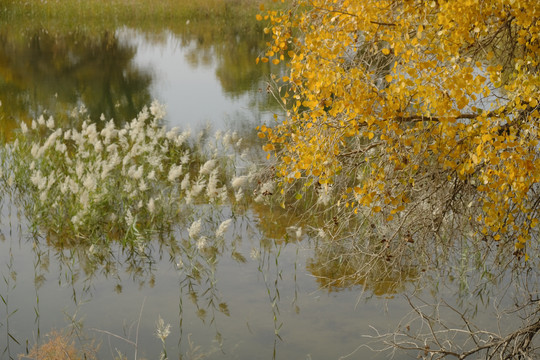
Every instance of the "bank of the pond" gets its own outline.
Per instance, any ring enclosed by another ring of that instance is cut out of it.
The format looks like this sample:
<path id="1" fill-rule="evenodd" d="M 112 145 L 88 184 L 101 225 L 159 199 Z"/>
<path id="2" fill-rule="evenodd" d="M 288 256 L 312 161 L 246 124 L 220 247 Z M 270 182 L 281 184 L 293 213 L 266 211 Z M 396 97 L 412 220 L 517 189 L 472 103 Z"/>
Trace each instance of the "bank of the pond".
<path id="1" fill-rule="evenodd" d="M 1 0 L 0 5 L 0 15 L 17 22 L 14 26 L 44 24 L 54 24 L 56 29 L 63 28 L 68 30 L 83 26 L 110 28 L 125 26 L 140 28 L 146 30 L 162 28 L 164 24 L 174 24 L 181 25 L 187 21 L 208 21 L 219 22 L 233 27 L 252 23 L 257 24 L 252 19 L 259 10 L 259 4 L 272 3 L 268 1 L 242 0 L 204 0 L 195 2 L 189 1 L 182 1 L 162 0 L 151 2 L 143 0 L 116 0 L 104 2 L 99 0 L 81 1 L 44 1 L 34 0 L 15 2 L 7 0 Z M 233 24 L 233 19 L 240 23 Z M 223 30 L 227 31 L 224 26 Z"/>

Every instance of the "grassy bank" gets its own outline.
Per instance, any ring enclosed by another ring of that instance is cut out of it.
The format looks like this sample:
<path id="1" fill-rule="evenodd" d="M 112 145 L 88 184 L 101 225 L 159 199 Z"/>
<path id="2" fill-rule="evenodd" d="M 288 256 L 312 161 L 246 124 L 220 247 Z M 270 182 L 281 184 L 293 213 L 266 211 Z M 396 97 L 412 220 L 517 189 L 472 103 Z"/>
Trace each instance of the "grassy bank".
<path id="1" fill-rule="evenodd" d="M 42 25 L 58 30 L 85 27 L 108 29 L 124 26 L 148 30 L 160 30 L 164 27 L 173 28 L 186 25 L 186 23 L 210 21 L 221 23 L 225 21 L 235 26 L 258 26 L 254 17 L 259 8 L 260 1 L 254 0 L 225 0 L 178 1 L 168 0 L 151 1 L 143 0 L 118 0 L 106 1 L 98 0 L 80 1 L 58 0 L 44 1 L 32 0 L 16 2 L 3 0 L 0 3 L 0 19 L 4 19 L 11 26 L 31 28 Z M 231 23 L 234 18 L 237 22 Z"/>

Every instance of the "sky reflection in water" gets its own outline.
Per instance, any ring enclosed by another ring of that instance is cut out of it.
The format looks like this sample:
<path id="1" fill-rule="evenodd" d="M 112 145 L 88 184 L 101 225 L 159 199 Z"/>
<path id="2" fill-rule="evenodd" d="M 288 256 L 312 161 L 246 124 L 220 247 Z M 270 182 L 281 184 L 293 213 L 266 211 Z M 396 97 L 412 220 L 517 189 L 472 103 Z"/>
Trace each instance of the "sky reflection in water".
<path id="1" fill-rule="evenodd" d="M 240 94 L 232 94 L 225 91 L 216 75 L 217 67 L 216 61 L 212 56 L 204 62 L 189 61 L 197 51 L 194 41 L 184 45 L 174 34 L 166 33 L 160 35 L 161 41 L 154 43 L 145 40 L 143 36 L 135 31 L 126 29 L 118 32 L 119 38 L 138 49 L 133 61 L 139 67 L 151 73 L 153 81 L 150 90 L 151 95 L 167 106 L 169 125 L 195 129 L 210 123 L 214 129 L 226 129 L 226 121 L 236 118 L 252 116 L 254 111 L 252 105 L 253 97 L 258 95 L 257 85 L 264 88 L 264 79 L 260 79 L 253 84 L 253 91 Z M 272 114 L 268 112 L 267 117 Z"/>

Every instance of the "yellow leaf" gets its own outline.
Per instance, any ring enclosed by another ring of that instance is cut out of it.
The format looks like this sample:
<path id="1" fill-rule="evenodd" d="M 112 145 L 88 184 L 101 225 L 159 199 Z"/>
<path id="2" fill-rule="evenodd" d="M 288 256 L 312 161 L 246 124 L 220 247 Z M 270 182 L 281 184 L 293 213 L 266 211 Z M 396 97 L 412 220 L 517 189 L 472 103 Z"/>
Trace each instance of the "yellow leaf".
<path id="1" fill-rule="evenodd" d="M 383 47 L 382 52 L 384 55 L 388 55 L 390 54 L 390 50 L 388 48 L 384 48 Z"/>

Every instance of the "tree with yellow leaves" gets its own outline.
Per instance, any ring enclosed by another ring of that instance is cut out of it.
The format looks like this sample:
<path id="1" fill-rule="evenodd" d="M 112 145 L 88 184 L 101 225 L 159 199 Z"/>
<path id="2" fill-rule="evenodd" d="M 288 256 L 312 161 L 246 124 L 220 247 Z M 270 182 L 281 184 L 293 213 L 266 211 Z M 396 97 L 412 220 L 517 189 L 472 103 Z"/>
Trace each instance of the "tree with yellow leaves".
<path id="1" fill-rule="evenodd" d="M 258 61 L 277 63 L 290 57 L 288 75 L 275 79 L 288 115 L 274 126 L 261 126 L 259 136 L 269 140 L 263 148 L 278 159 L 274 174 L 284 193 L 293 188 L 298 198 L 310 188 L 321 194 L 331 192 L 337 196 L 335 203 L 357 216 L 381 219 L 388 231 L 381 235 L 387 241 L 400 238 L 412 242 L 422 236 L 433 237 L 443 228 L 459 229 L 471 237 L 512 243 L 515 256 L 529 258 L 527 247 L 537 242 L 538 214 L 540 204 L 539 111 L 540 87 L 540 2 L 532 0 L 294 0 L 286 9 L 265 11 L 257 17 L 270 25 L 264 31 L 271 36 L 268 50 Z"/>

